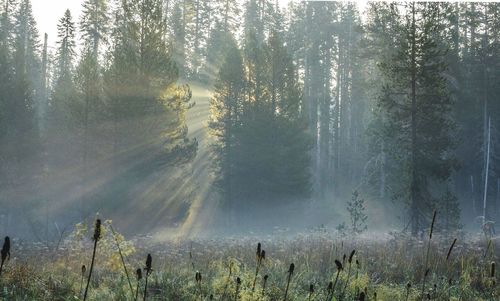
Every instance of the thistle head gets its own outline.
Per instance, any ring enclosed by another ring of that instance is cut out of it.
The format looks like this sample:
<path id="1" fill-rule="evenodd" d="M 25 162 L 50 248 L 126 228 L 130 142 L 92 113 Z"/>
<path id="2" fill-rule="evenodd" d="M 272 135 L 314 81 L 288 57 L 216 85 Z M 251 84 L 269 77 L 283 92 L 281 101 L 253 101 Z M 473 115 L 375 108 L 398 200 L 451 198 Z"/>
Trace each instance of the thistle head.
<path id="1" fill-rule="evenodd" d="M 101 236 L 101 220 L 99 219 L 97 219 L 95 223 L 94 234 L 93 238 L 95 242 L 96 241 L 100 240 Z"/>

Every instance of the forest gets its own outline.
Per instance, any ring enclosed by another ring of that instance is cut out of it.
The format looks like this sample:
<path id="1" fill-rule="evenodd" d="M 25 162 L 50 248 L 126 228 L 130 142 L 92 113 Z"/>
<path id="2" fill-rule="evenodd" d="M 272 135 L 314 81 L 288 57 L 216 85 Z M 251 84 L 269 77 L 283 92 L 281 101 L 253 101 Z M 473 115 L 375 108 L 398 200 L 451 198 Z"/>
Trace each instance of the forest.
<path id="1" fill-rule="evenodd" d="M 498 300 L 500 289 L 496 286 L 495 261 L 500 257 L 495 223 L 500 217 L 500 91 L 500 3 L 484 2 L 218 0 L 66 0 L 82 4 L 78 14 L 68 10 L 55 21 L 57 37 L 40 32 L 32 5 L 32 0 L 0 0 L 0 230 L 17 245 L 18 258 L 10 261 L 10 240 L 5 238 L 0 279 L 6 300 L 86 300 L 90 283 L 90 300 L 137 300 L 140 291 L 151 300 L 214 300 L 299 300 L 378 300 L 402 300 Z M 140 278 L 132 263 L 142 262 L 142 253 L 162 258 L 158 271 L 153 270 L 149 255 Z M 90 282 L 96 251 L 102 262 L 96 273 L 102 284 Z M 94 242 L 91 269 L 78 268 L 91 246 Z M 26 278 L 31 272 L 46 280 L 45 290 Z M 36 252 L 52 266 L 36 272 Z M 261 253 L 261 243 L 269 248 L 276 256 L 274 260 Z M 293 262 L 306 270 L 295 275 Z M 257 256 L 251 251 L 259 240 Z M 384 240 L 393 248 L 384 250 Z"/>

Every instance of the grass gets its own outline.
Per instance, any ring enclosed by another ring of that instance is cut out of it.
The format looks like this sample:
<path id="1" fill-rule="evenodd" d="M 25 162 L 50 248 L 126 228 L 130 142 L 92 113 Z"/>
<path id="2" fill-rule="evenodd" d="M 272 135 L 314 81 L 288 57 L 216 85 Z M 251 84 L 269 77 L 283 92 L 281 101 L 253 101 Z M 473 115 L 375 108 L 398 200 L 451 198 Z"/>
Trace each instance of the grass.
<path id="1" fill-rule="evenodd" d="M 87 300 L 136 300 L 140 293 L 149 300 L 195 301 L 204 300 L 279 301 L 286 300 L 345 300 L 376 300 L 399 300 L 418 300 L 422 298 L 434 300 L 500 300 L 500 289 L 496 267 L 500 254 L 495 251 L 495 240 L 489 248 L 483 240 L 458 237 L 451 249 L 449 239 L 434 233 L 431 241 L 420 241 L 409 237 L 396 235 L 378 240 L 355 239 L 343 241 L 329 235 L 315 233 L 298 236 L 292 239 L 280 239 L 276 237 L 258 238 L 266 248 L 265 260 L 256 263 L 255 238 L 211 240 L 173 241 L 155 244 L 148 237 L 116 242 L 117 233 L 111 233 L 104 222 L 99 243 L 73 234 L 56 254 L 38 245 L 26 245 L 14 239 L 12 243 L 12 258 L 4 268 L 0 282 L 0 300 L 81 300 L 82 276 L 91 272 L 82 270 L 82 264 L 90 264 L 90 250 L 96 245 L 94 270 L 90 278 Z M 130 282 L 123 268 L 136 271 L 135 296 L 131 296 Z M 147 253 L 156 259 L 154 269 L 149 255 L 144 266 L 144 258 Z M 491 249 L 486 259 L 484 254 L 486 247 Z M 427 284 L 422 292 L 424 277 Z M 193 265 L 198 269 L 193 274 Z M 144 274 L 137 268 L 144 268 Z M 148 286 L 144 283 L 149 277 Z"/>

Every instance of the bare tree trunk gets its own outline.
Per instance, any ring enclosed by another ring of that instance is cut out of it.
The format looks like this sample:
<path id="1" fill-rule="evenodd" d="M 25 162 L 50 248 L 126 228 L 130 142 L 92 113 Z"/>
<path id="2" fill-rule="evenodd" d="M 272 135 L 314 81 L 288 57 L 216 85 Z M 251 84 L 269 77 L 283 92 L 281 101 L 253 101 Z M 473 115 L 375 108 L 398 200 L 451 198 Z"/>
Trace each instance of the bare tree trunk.
<path id="1" fill-rule="evenodd" d="M 486 222 L 487 199 L 488 189 L 488 180 L 489 172 L 490 152 L 491 131 L 491 120 L 492 119 L 488 118 L 488 130 L 487 147 L 486 158 L 485 179 L 484 183 L 483 204 L 483 223 Z"/>
<path id="2" fill-rule="evenodd" d="M 416 20 L 415 3 L 412 1 L 412 12 L 411 35 L 411 164 L 412 168 L 411 191 L 410 199 L 411 205 L 411 216 L 412 226 L 411 230 L 413 235 L 416 235 L 420 229 L 418 197 L 418 181 L 417 177 L 418 175 L 416 170 L 417 166 L 417 160 L 416 156 L 417 146 L 416 112 L 417 108 L 416 99 Z"/>

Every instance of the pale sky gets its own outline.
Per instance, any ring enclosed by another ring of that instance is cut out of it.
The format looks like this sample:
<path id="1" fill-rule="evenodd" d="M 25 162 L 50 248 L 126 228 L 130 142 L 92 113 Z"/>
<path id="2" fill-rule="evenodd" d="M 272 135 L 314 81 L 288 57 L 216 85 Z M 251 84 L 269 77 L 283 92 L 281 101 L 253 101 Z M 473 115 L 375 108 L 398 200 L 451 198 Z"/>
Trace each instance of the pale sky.
<path id="1" fill-rule="evenodd" d="M 81 11 L 81 4 L 84 0 L 31 0 L 32 2 L 34 14 L 38 25 L 41 39 L 43 39 L 44 32 L 49 34 L 49 45 L 54 45 L 57 37 L 57 24 L 59 19 L 63 16 L 66 9 L 70 9 L 75 22 L 77 25 Z M 355 0 L 362 9 L 367 0 Z M 282 6 L 286 6 L 290 0 L 278 0 Z"/>
<path id="2" fill-rule="evenodd" d="M 63 16 L 66 9 L 70 9 L 75 23 L 79 20 L 79 16 L 81 11 L 81 4 L 84 0 L 31 0 L 33 8 L 33 12 L 37 23 L 41 39 L 43 40 L 44 33 L 48 33 L 49 37 L 49 44 L 54 46 L 57 36 L 57 24 L 59 19 Z"/>

